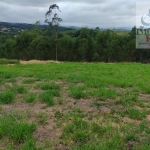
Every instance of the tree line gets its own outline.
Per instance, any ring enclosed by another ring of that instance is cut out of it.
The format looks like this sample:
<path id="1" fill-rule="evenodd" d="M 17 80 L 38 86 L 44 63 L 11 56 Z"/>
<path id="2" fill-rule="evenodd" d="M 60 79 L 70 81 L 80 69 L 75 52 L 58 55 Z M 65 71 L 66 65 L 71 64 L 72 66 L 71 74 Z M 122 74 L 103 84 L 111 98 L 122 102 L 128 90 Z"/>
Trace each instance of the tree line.
<path id="1" fill-rule="evenodd" d="M 40 24 L 40 21 L 38 21 L 34 24 L 20 23 L 14 23 L 4 22 L 0 22 L 0 31 L 2 28 L 6 28 L 6 30 L 2 32 L 4 33 L 11 34 L 15 35 L 22 30 L 32 30 L 36 27 L 38 26 L 38 28 L 43 29 L 48 29 L 48 27 L 45 23 L 45 25 Z M 60 31 L 64 31 L 73 30 L 72 28 L 62 27 L 60 25 L 59 30 Z"/>
<path id="2" fill-rule="evenodd" d="M 97 28 L 95 29 L 83 28 L 74 32 L 62 33 L 58 33 L 58 37 L 57 42 L 54 34 L 49 34 L 50 30 L 44 30 L 36 28 L 32 30 L 26 30 L 21 33 L 15 37 L 11 35 L 0 35 L 0 58 L 15 59 L 29 60 L 33 59 L 42 60 L 56 60 L 56 50 L 55 48 L 57 43 L 57 59 L 60 61 L 85 61 L 89 62 L 93 61 L 112 62 L 120 62 L 124 61 L 131 62 L 150 62 L 150 49 L 136 49 L 135 45 L 136 39 L 136 29 L 137 28 L 133 27 L 129 35 L 119 35 L 113 30 L 107 30 L 101 31 Z"/>

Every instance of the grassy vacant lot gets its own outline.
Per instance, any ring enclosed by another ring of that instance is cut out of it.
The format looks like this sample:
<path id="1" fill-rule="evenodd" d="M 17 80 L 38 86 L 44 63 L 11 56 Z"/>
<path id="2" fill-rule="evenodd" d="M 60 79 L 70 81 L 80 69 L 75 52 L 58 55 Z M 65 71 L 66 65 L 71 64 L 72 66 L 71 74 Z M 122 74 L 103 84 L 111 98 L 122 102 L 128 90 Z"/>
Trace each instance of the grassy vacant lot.
<path id="1" fill-rule="evenodd" d="M 145 150 L 150 150 L 150 77 L 150 65 L 131 63 L 118 63 L 114 64 L 96 63 L 47 63 L 49 64 L 0 65 L 0 150 L 48 150 L 52 149 L 63 150 Z"/>

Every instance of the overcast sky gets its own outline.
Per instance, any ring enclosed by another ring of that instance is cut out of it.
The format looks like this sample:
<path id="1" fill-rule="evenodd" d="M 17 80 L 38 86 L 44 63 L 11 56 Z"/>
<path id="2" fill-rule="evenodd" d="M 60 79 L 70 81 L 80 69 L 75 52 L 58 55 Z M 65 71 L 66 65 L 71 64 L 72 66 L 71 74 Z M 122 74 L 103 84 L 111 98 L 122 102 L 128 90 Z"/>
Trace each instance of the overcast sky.
<path id="1" fill-rule="evenodd" d="M 60 7 L 61 13 L 59 13 L 59 17 L 63 19 L 62 26 L 68 26 L 89 27 L 98 27 L 102 28 L 104 27 L 108 28 L 123 27 L 131 27 L 135 26 L 136 20 L 135 16 L 136 12 L 136 0 L 4 0 L 0 0 L 0 21 L 8 22 L 29 23 L 34 23 L 39 20 L 42 24 L 43 23 L 45 19 L 45 14 L 51 4 L 56 4 Z M 148 3 L 148 0 L 144 0 L 147 1 Z"/>

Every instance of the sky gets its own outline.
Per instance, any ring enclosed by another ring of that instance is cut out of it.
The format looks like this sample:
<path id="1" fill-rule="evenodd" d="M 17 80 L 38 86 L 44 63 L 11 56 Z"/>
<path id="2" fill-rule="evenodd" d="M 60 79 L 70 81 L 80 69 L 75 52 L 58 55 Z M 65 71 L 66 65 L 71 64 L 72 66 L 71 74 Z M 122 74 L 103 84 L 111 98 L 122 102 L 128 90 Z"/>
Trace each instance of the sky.
<path id="1" fill-rule="evenodd" d="M 135 26 L 136 22 L 136 1 L 141 1 L 139 0 L 0 0 L 0 21 L 6 22 L 27 23 L 35 23 L 36 21 L 40 21 L 42 25 L 43 24 L 45 19 L 45 14 L 48 10 L 49 6 L 53 4 L 57 4 L 62 12 L 59 12 L 59 17 L 62 18 L 63 22 L 61 22 L 61 26 L 71 26 L 95 28 L 95 27 L 106 28 L 128 27 L 132 27 Z M 143 1 L 148 2 L 148 0 Z"/>

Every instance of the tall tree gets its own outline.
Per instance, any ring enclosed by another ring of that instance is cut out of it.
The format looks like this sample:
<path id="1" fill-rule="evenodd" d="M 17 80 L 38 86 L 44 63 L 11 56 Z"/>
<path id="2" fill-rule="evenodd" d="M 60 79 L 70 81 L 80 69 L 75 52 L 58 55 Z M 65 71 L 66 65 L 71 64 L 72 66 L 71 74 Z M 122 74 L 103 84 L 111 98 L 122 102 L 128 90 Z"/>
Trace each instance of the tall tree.
<path id="1" fill-rule="evenodd" d="M 59 18 L 59 16 L 57 12 L 59 11 L 60 12 L 59 6 L 56 4 L 52 4 L 54 5 L 50 5 L 49 10 L 46 12 L 45 17 L 46 17 L 45 22 L 48 23 L 50 31 L 50 34 L 54 34 L 55 35 L 56 45 L 56 61 L 57 59 L 57 50 L 58 52 L 57 48 L 58 36 L 58 31 L 60 23 L 62 20 L 63 19 Z"/>

